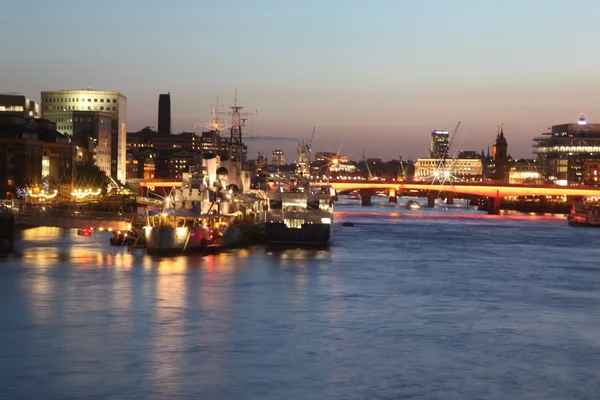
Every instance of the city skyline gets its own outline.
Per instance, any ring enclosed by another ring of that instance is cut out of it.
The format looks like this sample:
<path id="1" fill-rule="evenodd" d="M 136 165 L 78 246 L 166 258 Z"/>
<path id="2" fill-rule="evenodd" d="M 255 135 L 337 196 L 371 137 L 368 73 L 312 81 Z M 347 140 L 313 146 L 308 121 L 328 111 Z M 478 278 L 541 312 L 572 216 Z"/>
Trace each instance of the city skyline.
<path id="1" fill-rule="evenodd" d="M 42 90 L 91 88 L 118 91 L 128 96 L 128 131 L 136 131 L 146 126 L 157 126 L 158 94 L 170 92 L 173 132 L 194 131 L 194 124 L 208 120 L 217 95 L 225 108 L 232 104 L 234 89 L 238 88 L 238 101 L 249 112 L 259 111 L 248 123 L 246 134 L 261 137 L 290 137 L 284 141 L 248 141 L 250 158 L 281 148 L 291 161 L 297 139 L 310 139 L 312 127 L 316 126 L 313 151 L 340 151 L 357 160 L 365 149 L 367 157 L 387 159 L 427 156 L 430 132 L 435 129 L 452 130 L 458 121 L 462 122 L 451 151 L 487 149 L 494 141 L 497 128 L 503 122 L 511 156 L 532 158 L 532 139 L 551 125 L 574 122 L 582 111 L 591 123 L 599 121 L 597 104 L 600 85 L 594 78 L 599 57 L 589 52 L 600 29 L 594 22 L 600 14 L 600 4 L 583 0 L 568 3 L 558 1 L 506 2 L 495 4 L 467 1 L 450 4 L 438 0 L 416 4 L 382 1 L 375 6 L 352 1 L 306 2 L 295 5 L 265 1 L 246 3 L 233 0 L 230 7 L 210 2 L 181 1 L 168 4 L 157 2 L 132 3 L 103 2 L 101 6 L 57 1 L 49 4 L 26 1 L 5 6 L 0 21 L 8 32 L 20 32 L 19 39 L 5 43 L 3 53 L 8 55 L 0 68 L 3 77 L 8 77 L 0 92 L 18 92 L 38 101 Z"/>

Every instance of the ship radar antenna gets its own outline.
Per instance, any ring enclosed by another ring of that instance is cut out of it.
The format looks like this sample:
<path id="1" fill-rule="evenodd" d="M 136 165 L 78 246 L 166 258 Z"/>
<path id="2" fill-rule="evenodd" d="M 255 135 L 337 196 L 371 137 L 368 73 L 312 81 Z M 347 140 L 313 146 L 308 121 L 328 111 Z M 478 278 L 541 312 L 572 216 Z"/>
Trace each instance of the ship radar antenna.
<path id="1" fill-rule="evenodd" d="M 240 161 L 243 161 L 241 155 L 243 145 L 244 146 L 242 138 L 242 127 L 244 127 L 248 116 L 256 114 L 252 113 L 242 112 L 243 107 L 238 106 L 237 99 L 237 87 L 234 93 L 234 105 L 230 107 L 230 112 L 220 113 L 231 116 L 229 145 L 231 154 L 239 153 Z M 236 151 L 233 150 L 235 147 Z"/>

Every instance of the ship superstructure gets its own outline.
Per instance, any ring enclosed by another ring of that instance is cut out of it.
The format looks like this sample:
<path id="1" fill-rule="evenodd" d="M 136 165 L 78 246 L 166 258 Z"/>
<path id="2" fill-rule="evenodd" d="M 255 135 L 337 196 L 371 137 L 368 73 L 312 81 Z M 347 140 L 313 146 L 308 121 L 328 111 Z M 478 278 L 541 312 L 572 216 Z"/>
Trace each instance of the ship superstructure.
<path id="1" fill-rule="evenodd" d="M 250 189 L 250 173 L 242 162 L 246 147 L 242 142 L 240 109 L 237 105 L 232 108 L 233 120 L 231 136 L 226 149 L 218 154 L 204 151 L 201 165 L 191 166 L 187 173 L 182 174 L 182 186 L 166 197 L 162 211 L 148 216 L 144 229 L 148 253 L 171 253 L 195 251 L 212 251 L 263 239 L 264 235 L 264 219 L 266 207 L 266 195 L 264 191 Z M 220 125 L 215 128 L 215 113 L 212 126 L 217 132 Z"/>

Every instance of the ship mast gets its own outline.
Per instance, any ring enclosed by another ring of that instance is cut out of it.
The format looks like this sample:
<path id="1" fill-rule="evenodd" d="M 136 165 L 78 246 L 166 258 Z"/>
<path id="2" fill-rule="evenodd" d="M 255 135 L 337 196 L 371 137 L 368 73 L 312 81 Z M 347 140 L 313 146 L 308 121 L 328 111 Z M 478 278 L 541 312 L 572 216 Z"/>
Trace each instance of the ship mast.
<path id="1" fill-rule="evenodd" d="M 231 119 L 229 145 L 230 158 L 234 159 L 238 161 L 245 162 L 245 154 L 243 151 L 242 128 L 245 124 L 247 120 L 247 116 L 255 114 L 255 113 L 240 112 L 244 107 L 238 106 L 237 99 L 237 90 L 235 88 L 234 105 L 229 108 L 232 110 L 224 114 L 231 116 Z"/>

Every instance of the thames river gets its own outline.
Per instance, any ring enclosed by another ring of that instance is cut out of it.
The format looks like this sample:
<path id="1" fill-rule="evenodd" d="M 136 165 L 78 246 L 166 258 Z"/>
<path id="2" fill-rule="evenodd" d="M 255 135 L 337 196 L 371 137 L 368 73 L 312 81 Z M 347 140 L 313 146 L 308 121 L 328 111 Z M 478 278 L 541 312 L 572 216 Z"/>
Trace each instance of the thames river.
<path id="1" fill-rule="evenodd" d="M 109 246 L 109 232 L 97 232 L 90 237 L 77 236 L 75 231 L 50 228 L 29 229 L 20 233 L 15 256 L 0 259 L 0 399 L 516 399 L 598 399 L 600 395 L 600 230 L 568 227 L 564 216 L 531 216 L 518 213 L 495 217 L 467 208 L 465 203 L 415 211 L 406 210 L 404 198 L 396 206 L 381 201 L 368 208 L 343 197 L 336 207 L 333 244 L 327 249 L 270 249 L 260 246 L 207 256 L 149 257 L 143 251 Z M 343 221 L 355 223 L 353 227 L 342 226 Z"/>

